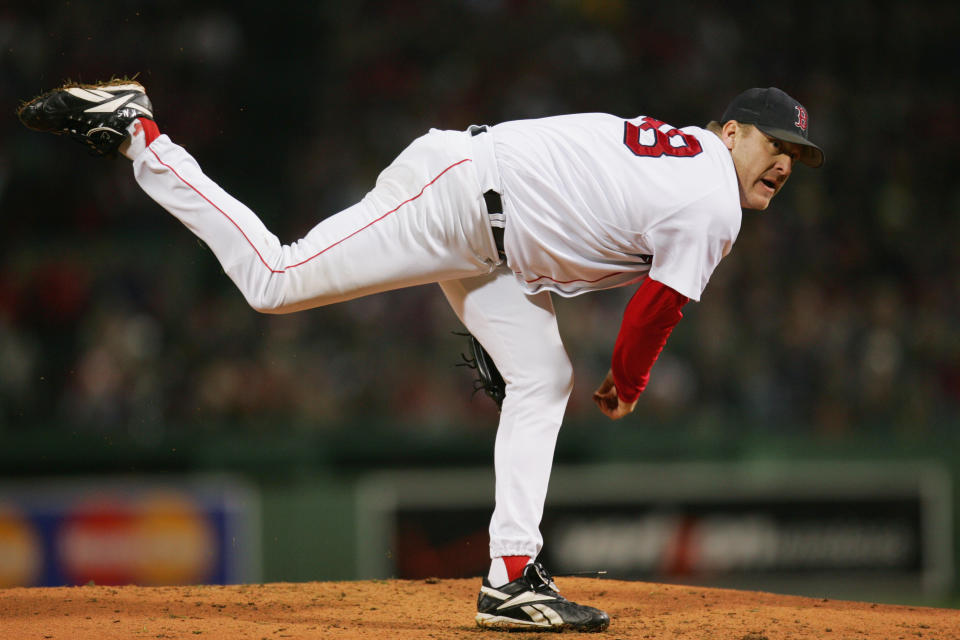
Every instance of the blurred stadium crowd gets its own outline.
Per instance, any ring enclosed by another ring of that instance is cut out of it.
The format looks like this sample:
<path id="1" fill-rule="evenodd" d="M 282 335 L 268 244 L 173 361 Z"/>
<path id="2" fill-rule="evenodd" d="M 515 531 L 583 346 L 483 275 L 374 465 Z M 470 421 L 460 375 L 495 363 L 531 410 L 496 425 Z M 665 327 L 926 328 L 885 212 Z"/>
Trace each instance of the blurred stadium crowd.
<path id="1" fill-rule="evenodd" d="M 125 160 L 95 161 L 77 145 L 24 130 L 12 114 L 18 102 L 69 79 L 88 81 L 138 73 L 153 99 L 160 129 L 192 152 L 210 176 L 260 214 L 283 241 L 294 241 L 320 219 L 358 200 L 396 153 L 430 127 L 462 129 L 471 124 L 582 111 L 653 115 L 680 127 L 717 118 L 731 97 L 746 87 L 778 85 L 807 104 L 813 137 L 827 152 L 827 165 L 819 172 L 800 167 L 767 213 L 745 212 L 739 241 L 715 273 L 701 303 L 689 305 L 653 373 L 652 383 L 631 420 L 713 430 L 788 430 L 815 435 L 885 432 L 925 437 L 960 424 L 960 187 L 954 175 L 960 132 L 958 6 L 953 3 L 804 3 L 802 9 L 767 3 L 471 0 L 443 1 L 216 3 L 130 1 L 13 4 L 0 12 L 0 196 L 0 432 L 49 429 L 125 434 L 148 441 L 182 430 L 324 430 L 361 419 L 396 421 L 402 428 L 445 431 L 493 428 L 494 405 L 470 394 L 470 372 L 455 367 L 465 343 L 450 332 L 462 329 L 436 286 L 416 288 L 287 316 L 262 316 L 249 309 L 209 252 L 138 189 Z M 616 290 L 568 300 L 554 299 L 578 378 L 568 418 L 579 425 L 600 421 L 589 396 L 606 371 L 623 307 L 632 291 Z"/>

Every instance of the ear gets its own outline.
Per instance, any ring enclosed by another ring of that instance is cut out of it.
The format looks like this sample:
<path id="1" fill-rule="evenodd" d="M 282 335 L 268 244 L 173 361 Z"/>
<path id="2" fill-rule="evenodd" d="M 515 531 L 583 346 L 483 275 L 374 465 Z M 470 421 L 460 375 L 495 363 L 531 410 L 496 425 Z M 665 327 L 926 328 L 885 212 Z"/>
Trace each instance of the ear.
<path id="1" fill-rule="evenodd" d="M 732 151 L 734 147 L 735 140 L 737 132 L 739 129 L 739 123 L 733 119 L 723 124 L 721 129 L 720 138 L 728 149 Z"/>

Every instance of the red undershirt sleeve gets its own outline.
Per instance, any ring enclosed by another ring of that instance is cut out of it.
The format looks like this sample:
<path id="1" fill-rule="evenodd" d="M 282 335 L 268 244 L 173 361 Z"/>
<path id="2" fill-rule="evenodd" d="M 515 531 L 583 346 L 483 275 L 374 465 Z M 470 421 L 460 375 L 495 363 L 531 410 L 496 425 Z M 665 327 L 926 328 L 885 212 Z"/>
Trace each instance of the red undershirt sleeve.
<path id="1" fill-rule="evenodd" d="M 649 380 L 650 371 L 673 329 L 682 317 L 681 309 L 690 299 L 663 284 L 648 277 L 640 286 L 627 305 L 614 349 L 612 361 L 612 372 L 619 398 L 624 402 L 634 402 L 646 387 Z"/>

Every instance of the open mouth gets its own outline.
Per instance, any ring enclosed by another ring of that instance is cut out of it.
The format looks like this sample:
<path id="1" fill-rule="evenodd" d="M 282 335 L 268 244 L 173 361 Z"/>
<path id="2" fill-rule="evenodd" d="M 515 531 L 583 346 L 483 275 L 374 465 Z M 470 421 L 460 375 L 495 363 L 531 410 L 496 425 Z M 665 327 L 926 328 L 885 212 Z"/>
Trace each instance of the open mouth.
<path id="1" fill-rule="evenodd" d="M 776 190 L 776 185 L 775 181 L 768 179 L 761 179 L 761 183 L 771 190 L 775 192 Z"/>

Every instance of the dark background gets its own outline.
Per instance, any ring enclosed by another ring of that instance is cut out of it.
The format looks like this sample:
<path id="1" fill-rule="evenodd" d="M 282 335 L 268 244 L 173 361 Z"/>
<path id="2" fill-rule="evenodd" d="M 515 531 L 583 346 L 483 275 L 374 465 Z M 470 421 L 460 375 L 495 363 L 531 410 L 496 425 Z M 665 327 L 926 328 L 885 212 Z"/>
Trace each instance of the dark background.
<path id="1" fill-rule="evenodd" d="M 827 151 L 823 170 L 800 167 L 766 213 L 745 212 L 738 242 L 672 336 L 634 415 L 612 424 L 594 409 L 589 396 L 606 371 L 628 289 L 556 301 L 564 339 L 576 367 L 576 385 L 558 451 L 560 461 L 821 456 L 930 457 L 955 465 L 960 421 L 960 188 L 956 179 L 960 118 L 956 65 L 960 57 L 960 4 L 925 2 L 760 3 L 580 1 L 190 2 L 117 1 L 9 3 L 0 9 L 0 195 L 0 454 L 4 476 L 227 468 L 272 478 L 320 469 L 353 470 L 394 465 L 489 464 L 496 419 L 494 407 L 482 394 L 472 398 L 469 372 L 454 367 L 466 344 L 451 332 L 462 328 L 434 285 L 286 316 L 268 318 L 249 309 L 208 250 L 136 187 L 126 159 L 96 160 L 73 142 L 25 130 L 13 114 L 19 103 L 68 79 L 89 81 L 134 74 L 148 88 L 160 129 L 190 151 L 213 179 L 256 211 L 285 243 L 298 239 L 320 219 L 357 201 L 407 143 L 431 127 L 462 129 L 472 124 L 584 111 L 653 115 L 678 127 L 716 119 L 733 96 L 749 86 L 779 86 L 808 107 L 811 138 Z"/>

